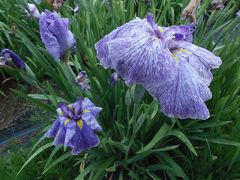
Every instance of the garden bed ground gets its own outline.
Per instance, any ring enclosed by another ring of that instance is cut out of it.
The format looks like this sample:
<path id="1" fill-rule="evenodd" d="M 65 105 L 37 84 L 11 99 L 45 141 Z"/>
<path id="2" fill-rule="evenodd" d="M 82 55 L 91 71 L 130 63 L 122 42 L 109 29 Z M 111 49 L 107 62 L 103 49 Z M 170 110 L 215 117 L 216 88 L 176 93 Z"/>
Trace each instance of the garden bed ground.
<path id="1" fill-rule="evenodd" d="M 0 105 L 0 149 L 2 152 L 8 149 L 17 145 L 28 144 L 28 141 L 40 131 L 42 126 L 40 117 L 44 113 L 38 109 L 29 102 L 17 96 L 11 89 L 15 89 L 18 88 L 15 81 L 11 79 L 7 80 L 9 81 L 4 81 L 0 83 L 0 89 L 6 96 L 1 96 Z M 30 92 L 34 92 L 34 89 L 28 89 L 27 86 L 24 86 L 25 90 Z"/>

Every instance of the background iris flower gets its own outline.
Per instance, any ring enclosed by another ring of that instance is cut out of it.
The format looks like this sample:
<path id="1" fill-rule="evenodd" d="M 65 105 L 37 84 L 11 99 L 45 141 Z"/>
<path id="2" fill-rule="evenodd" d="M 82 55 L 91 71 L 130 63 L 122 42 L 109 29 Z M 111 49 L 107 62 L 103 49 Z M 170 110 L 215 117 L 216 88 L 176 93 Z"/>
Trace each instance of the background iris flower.
<path id="1" fill-rule="evenodd" d="M 26 66 L 23 60 L 15 53 L 9 49 L 3 49 L 0 53 L 0 65 L 10 66 L 12 65 L 18 68 L 19 69 L 25 69 L 26 67 Z"/>
<path id="2" fill-rule="evenodd" d="M 66 147 L 71 147 L 73 156 L 80 153 L 80 152 L 88 150 L 98 145 L 99 143 L 99 139 L 95 133 L 101 131 L 101 127 L 98 123 L 96 119 L 102 108 L 96 106 L 87 98 L 81 99 L 83 98 L 79 98 L 75 103 L 67 105 L 62 103 L 57 110 L 58 116 L 53 124 L 46 133 L 45 136 L 51 138 L 49 137 L 54 137 L 54 146 L 62 145 L 62 144 Z"/>
<path id="3" fill-rule="evenodd" d="M 40 28 L 40 32 L 41 38 L 46 48 L 51 55 L 58 61 L 62 58 L 64 57 L 68 50 L 74 51 L 74 48 L 76 44 L 76 41 L 72 33 L 68 28 L 69 24 L 69 22 L 68 18 L 62 18 L 55 12 L 51 12 L 47 10 L 44 10 L 46 11 L 41 13 L 39 22 Z"/>

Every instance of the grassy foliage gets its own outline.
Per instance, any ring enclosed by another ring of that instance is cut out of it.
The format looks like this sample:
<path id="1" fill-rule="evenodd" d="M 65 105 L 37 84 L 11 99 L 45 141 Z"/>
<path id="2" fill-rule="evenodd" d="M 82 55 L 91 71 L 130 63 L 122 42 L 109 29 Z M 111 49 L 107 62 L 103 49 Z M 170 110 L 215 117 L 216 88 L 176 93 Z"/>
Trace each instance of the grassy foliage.
<path id="1" fill-rule="evenodd" d="M 139 86 L 127 87 L 121 80 L 113 87 L 110 82 L 111 70 L 105 70 L 99 65 L 95 52 L 94 45 L 98 40 L 118 26 L 132 19 L 136 16 L 143 18 L 149 10 L 154 14 L 158 25 L 167 26 L 174 24 L 188 23 L 180 20 L 181 11 L 189 1 L 183 0 L 168 0 L 154 1 L 149 5 L 140 0 L 136 1 L 130 1 L 110 0 L 106 3 L 94 0 L 77 0 L 81 11 L 74 16 L 71 11 L 72 1 L 68 1 L 61 10 L 61 16 L 70 18 L 71 24 L 71 29 L 77 40 L 77 54 L 71 57 L 68 63 L 56 63 L 45 49 L 40 39 L 37 20 L 24 18 L 21 1 L 9 0 L 1 0 L 0 5 L 1 28 L 0 48 L 7 47 L 12 49 L 22 57 L 35 73 L 37 85 L 42 93 L 28 95 L 16 90 L 17 95 L 27 98 L 52 113 L 50 119 L 56 117 L 55 108 L 60 101 L 73 102 L 79 96 L 88 96 L 97 106 L 104 107 L 98 122 L 104 127 L 100 134 L 101 142 L 100 146 L 78 156 L 70 156 L 67 149 L 63 153 L 63 148 L 48 147 L 53 151 L 40 151 L 49 142 L 43 139 L 33 150 L 33 154 L 30 158 L 30 163 L 37 162 L 41 164 L 37 171 L 41 171 L 43 177 L 49 177 L 56 171 L 62 179 L 67 176 L 62 172 L 71 173 L 72 177 L 93 179 L 112 178 L 123 179 L 128 176 L 132 179 L 175 179 L 179 177 L 186 179 L 228 179 L 240 177 L 240 120 L 239 106 L 240 102 L 239 92 L 240 84 L 240 60 L 239 48 L 240 44 L 239 31 L 240 18 L 235 16 L 240 3 L 236 0 L 229 0 L 224 9 L 220 11 L 212 10 L 209 5 L 211 1 L 207 0 L 203 1 L 198 11 L 198 20 L 194 39 L 195 43 L 214 52 L 221 57 L 223 63 L 220 69 L 214 71 L 214 79 L 211 85 L 213 97 L 207 104 L 212 115 L 210 119 L 205 121 L 169 119 L 160 112 L 158 103 L 146 92 Z M 84 93 L 76 86 L 74 78 L 81 69 L 87 71 L 90 81 L 91 89 L 89 93 Z M 27 171 L 34 171 L 35 167 L 28 164 L 18 176 L 32 176 Z M 44 10 L 48 5 L 44 3 L 39 6 L 40 11 Z M 41 100 L 49 100 L 49 104 L 44 104 Z M 60 169 L 62 163 L 66 169 Z M 67 166 L 70 160 L 72 166 Z M 40 161 L 39 156 L 43 157 Z"/>

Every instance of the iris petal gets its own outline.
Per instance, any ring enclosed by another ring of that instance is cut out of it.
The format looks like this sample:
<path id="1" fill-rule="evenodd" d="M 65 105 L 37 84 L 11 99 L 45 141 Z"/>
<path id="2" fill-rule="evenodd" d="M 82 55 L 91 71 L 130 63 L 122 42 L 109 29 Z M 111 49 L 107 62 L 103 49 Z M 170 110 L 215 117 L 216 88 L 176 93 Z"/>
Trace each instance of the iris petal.
<path id="1" fill-rule="evenodd" d="M 177 74 L 175 78 L 166 81 L 153 84 L 150 84 L 146 87 L 150 94 L 156 98 L 161 105 L 161 109 L 163 113 L 169 117 L 176 117 L 182 119 L 190 118 L 195 119 L 205 119 L 209 118 L 209 112 L 204 102 L 205 101 L 211 98 L 211 93 L 207 86 L 201 79 L 194 69 L 189 64 L 188 62 L 180 58 L 177 68 Z"/>
<path id="2" fill-rule="evenodd" d="M 119 75 L 125 80 L 127 84 L 138 83 L 144 84 L 148 83 L 152 83 L 158 81 L 162 81 L 160 80 L 170 78 L 174 73 L 175 65 L 175 61 L 172 57 L 170 51 L 166 49 L 160 39 L 153 37 L 142 36 L 134 38 L 119 38 L 108 42 L 107 44 L 109 52 L 109 59 L 111 59 L 111 67 L 116 70 Z"/>

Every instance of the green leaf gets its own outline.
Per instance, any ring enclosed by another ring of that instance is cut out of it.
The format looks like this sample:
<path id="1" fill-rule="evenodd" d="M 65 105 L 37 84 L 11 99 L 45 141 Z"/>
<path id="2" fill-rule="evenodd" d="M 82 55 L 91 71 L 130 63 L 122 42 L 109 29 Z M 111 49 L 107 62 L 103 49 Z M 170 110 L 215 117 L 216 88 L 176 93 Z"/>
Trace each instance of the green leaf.
<path id="1" fill-rule="evenodd" d="M 33 159 L 39 154 L 48 148 L 52 146 L 52 142 L 50 143 L 48 143 L 41 147 L 34 153 L 31 155 L 21 168 L 17 174 L 17 176 L 18 176 L 28 163 Z"/>
<path id="2" fill-rule="evenodd" d="M 47 166 L 44 170 L 42 174 L 44 174 L 49 170 L 58 164 L 66 159 L 71 157 L 72 156 L 71 152 L 68 152 L 64 154 L 55 160 Z"/>
<path id="3" fill-rule="evenodd" d="M 172 135 L 176 137 L 182 141 L 189 149 L 194 155 L 198 156 L 193 146 L 189 140 L 183 133 L 178 130 L 174 130 L 170 131 L 167 135 Z"/>
<path id="4" fill-rule="evenodd" d="M 165 123 L 164 123 L 159 130 L 155 135 L 151 141 L 144 147 L 139 151 L 136 153 L 142 153 L 147 151 L 151 149 L 165 137 L 170 127 L 170 126 Z"/>

